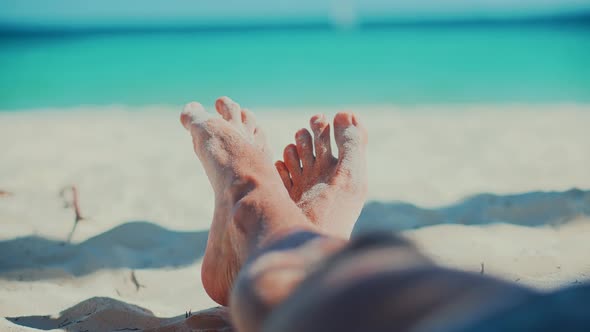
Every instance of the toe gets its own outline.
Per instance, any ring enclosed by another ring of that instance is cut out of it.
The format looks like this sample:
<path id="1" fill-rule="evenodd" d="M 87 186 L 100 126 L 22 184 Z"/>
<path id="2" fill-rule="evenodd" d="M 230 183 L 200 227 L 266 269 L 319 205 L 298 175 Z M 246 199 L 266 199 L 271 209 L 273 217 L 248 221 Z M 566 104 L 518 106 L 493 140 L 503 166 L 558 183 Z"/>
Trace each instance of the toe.
<path id="1" fill-rule="evenodd" d="M 366 145 L 368 142 L 368 132 L 366 128 L 357 115 L 353 113 L 352 116 L 352 121 L 354 126 L 358 128 L 361 140 L 361 144 Z"/>
<path id="2" fill-rule="evenodd" d="M 242 123 L 241 118 L 242 118 L 240 105 L 238 104 L 228 97 L 224 97 L 218 98 L 215 104 L 215 107 L 217 111 L 226 121 L 234 123 Z"/>
<path id="3" fill-rule="evenodd" d="M 339 160 L 345 158 L 351 154 L 358 154 L 365 143 L 363 137 L 367 134 L 362 132 L 363 128 L 356 127 L 354 122 L 359 123 L 356 116 L 349 112 L 339 112 L 334 119 L 334 124 L 335 140 L 338 147 Z"/>
<path id="4" fill-rule="evenodd" d="M 284 162 L 288 170 L 291 175 L 291 177 L 294 182 L 298 180 L 301 175 L 300 161 L 296 146 L 293 144 L 289 144 L 285 149 L 283 154 Z"/>
<path id="5" fill-rule="evenodd" d="M 306 168 L 313 166 L 314 162 L 313 150 L 312 139 L 311 135 L 307 129 L 301 129 L 296 132 L 295 136 L 297 152 L 301 160 L 302 165 L 304 172 Z"/>
<path id="6" fill-rule="evenodd" d="M 285 187 L 288 191 L 290 191 L 293 185 L 290 177 L 288 169 L 284 162 L 280 161 L 275 162 L 275 166 Z"/>
<path id="7" fill-rule="evenodd" d="M 256 127 L 256 120 L 254 115 L 250 110 L 246 109 L 242 109 L 241 112 L 241 120 L 245 127 L 249 133 L 254 133 L 254 131 Z"/>
<path id="8" fill-rule="evenodd" d="M 202 105 L 196 102 L 192 102 L 184 106 L 182 114 L 181 112 L 180 120 L 182 124 L 190 133 L 192 137 L 194 150 L 199 153 L 202 142 L 210 137 L 209 132 L 204 124 L 211 118 L 211 115 L 206 112 Z"/>
<path id="9" fill-rule="evenodd" d="M 313 116 L 310 120 L 310 125 L 314 134 L 314 140 L 316 159 L 320 160 L 324 160 L 332 157 L 330 137 L 330 125 L 326 118 L 326 116 L 322 114 Z"/>
<path id="10" fill-rule="evenodd" d="M 185 129 L 189 130 L 193 136 L 195 138 L 205 132 L 203 129 L 203 124 L 211 118 L 211 114 L 207 113 L 201 104 L 196 102 L 192 102 L 187 104 L 186 104 L 180 117 L 181 124 L 185 127 Z"/>

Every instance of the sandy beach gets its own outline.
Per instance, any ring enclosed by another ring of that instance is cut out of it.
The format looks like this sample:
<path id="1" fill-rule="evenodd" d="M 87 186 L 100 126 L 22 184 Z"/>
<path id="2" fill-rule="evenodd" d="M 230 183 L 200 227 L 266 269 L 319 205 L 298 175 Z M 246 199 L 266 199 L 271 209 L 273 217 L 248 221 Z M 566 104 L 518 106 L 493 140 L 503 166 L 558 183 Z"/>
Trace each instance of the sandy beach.
<path id="1" fill-rule="evenodd" d="M 184 322 L 187 311 L 197 312 L 217 305 L 207 297 L 200 280 L 200 267 L 213 210 L 213 193 L 178 118 L 181 107 L 164 106 L 140 108 L 113 107 L 7 112 L 0 113 L 0 221 L 0 331 L 24 331 L 56 328 L 71 331 L 95 330 L 144 329 Z M 477 273 L 484 273 L 544 290 L 590 281 L 590 240 L 590 105 L 563 105 L 521 106 L 517 105 L 405 108 L 389 106 L 355 107 L 369 130 L 369 198 L 353 234 L 371 230 L 400 231 L 439 264 Z M 310 116 L 321 111 L 332 117 L 337 109 L 255 110 L 277 158 L 296 130 L 307 125 Z M 73 184 L 78 188 L 81 212 L 86 219 L 79 223 L 69 243 L 65 243 L 75 220 L 72 208 L 66 208 L 59 191 Z"/>

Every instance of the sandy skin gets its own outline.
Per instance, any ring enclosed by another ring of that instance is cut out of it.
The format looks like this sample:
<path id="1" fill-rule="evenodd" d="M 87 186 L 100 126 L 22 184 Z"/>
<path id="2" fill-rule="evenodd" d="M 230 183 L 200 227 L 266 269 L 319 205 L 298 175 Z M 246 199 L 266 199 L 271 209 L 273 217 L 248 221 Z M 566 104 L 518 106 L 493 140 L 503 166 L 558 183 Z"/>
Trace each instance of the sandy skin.
<path id="1" fill-rule="evenodd" d="M 333 156 L 331 146 L 330 125 L 326 118 L 323 114 L 313 116 L 310 121 L 313 137 L 307 129 L 302 129 L 296 132 L 295 137 L 296 144 L 290 144 L 284 150 L 283 155 L 284 161 L 277 161 L 275 165 L 285 186 L 294 202 L 300 207 L 309 220 L 331 235 L 348 238 L 365 202 L 367 193 L 367 178 L 366 151 L 368 138 L 367 131 L 356 115 L 348 112 L 339 112 L 334 119 L 334 130 L 335 142 L 338 148 L 338 159 Z"/>
<path id="2" fill-rule="evenodd" d="M 311 118 L 319 138 L 328 133 L 327 139 L 317 143 L 323 153 L 317 156 L 318 163 L 304 163 L 305 174 L 313 174 L 305 181 L 299 177 L 286 192 L 283 188 L 285 182 L 277 173 L 269 157 L 269 150 L 261 129 L 257 127 L 254 115 L 225 96 L 217 100 L 215 107 L 221 118 L 209 115 L 199 103 L 191 103 L 186 106 L 181 116 L 181 123 L 191 134 L 195 152 L 203 165 L 215 193 L 215 210 L 202 267 L 202 281 L 207 292 L 218 304 L 227 305 L 229 301 L 229 294 L 235 279 L 243 264 L 251 253 L 262 246 L 293 232 L 304 230 L 347 237 L 364 201 L 355 204 L 351 210 L 341 214 L 350 216 L 337 219 L 342 224 L 327 224 L 328 212 L 339 211 L 330 207 L 333 202 L 346 200 L 334 195 L 344 193 L 349 199 L 364 198 L 367 185 L 357 180 L 347 182 L 346 177 L 351 174 L 361 174 L 365 171 L 364 164 L 356 161 L 356 157 L 361 156 L 366 145 L 366 133 L 351 113 L 341 113 L 335 117 L 336 142 L 340 149 L 339 159 L 332 158 L 329 146 L 329 131 L 324 122 Z M 313 207 L 306 203 L 306 197 L 321 197 Z M 321 190 L 314 189 L 312 180 L 322 182 Z M 301 149 L 301 154 L 307 158 L 311 150 Z M 360 194 L 356 195 L 350 192 L 360 188 Z M 365 182 L 366 176 L 354 175 Z M 340 228 L 346 229 L 345 233 L 337 232 Z M 299 197 L 293 195 L 296 190 L 300 193 Z M 315 218 L 305 217 L 309 214 Z"/>

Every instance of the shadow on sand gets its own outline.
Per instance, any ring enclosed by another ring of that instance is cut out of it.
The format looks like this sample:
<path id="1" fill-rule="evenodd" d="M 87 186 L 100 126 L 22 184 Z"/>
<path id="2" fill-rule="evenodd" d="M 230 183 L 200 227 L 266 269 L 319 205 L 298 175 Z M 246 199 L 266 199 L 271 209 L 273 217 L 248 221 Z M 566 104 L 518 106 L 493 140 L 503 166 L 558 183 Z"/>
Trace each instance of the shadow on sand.
<path id="1" fill-rule="evenodd" d="M 68 275 L 81 276 L 103 269 L 127 268 L 132 269 L 161 268 L 185 266 L 193 263 L 204 255 L 208 235 L 208 231 L 190 232 L 171 231 L 149 222 L 134 221 L 126 223 L 78 244 L 69 244 L 36 236 L 29 236 L 0 242 L 0 278 L 16 280 L 42 280 Z M 442 224 L 480 225 L 500 222 L 526 226 L 558 225 L 581 216 L 590 216 L 590 191 L 573 189 L 565 192 L 533 192 L 511 195 L 480 194 L 449 206 L 432 209 L 421 208 L 408 203 L 398 202 L 387 203 L 381 202 L 370 202 L 364 207 L 353 234 L 358 234 L 370 231 L 401 231 Z"/>
<path id="2" fill-rule="evenodd" d="M 590 192 L 577 189 L 572 189 L 564 192 L 532 192 L 510 195 L 479 194 L 448 206 L 430 209 L 422 208 L 405 202 L 370 202 L 366 204 L 355 227 L 353 235 L 371 231 L 401 231 L 415 229 L 428 226 L 446 224 L 482 225 L 496 223 L 506 223 L 524 226 L 535 226 L 558 225 L 582 216 L 590 216 Z"/>
<path id="3" fill-rule="evenodd" d="M 0 242 L 0 278 L 15 280 L 42 280 L 68 275 L 81 276 L 103 269 L 127 268 L 132 269 L 147 269 L 186 266 L 200 259 L 204 254 L 208 235 L 208 231 L 192 232 L 182 232 L 172 231 L 146 221 L 136 221 L 126 223 L 78 244 L 69 244 L 36 236 L 29 236 Z M 532 192 L 514 195 L 506 195 L 480 194 L 449 206 L 431 209 L 422 208 L 408 203 L 398 202 L 389 203 L 379 202 L 370 202 L 365 205 L 353 234 L 358 234 L 374 230 L 400 231 L 441 224 L 455 224 L 478 225 L 502 222 L 525 226 L 557 225 L 582 216 L 590 216 L 590 191 L 573 189 L 565 192 Z"/>
<path id="4" fill-rule="evenodd" d="M 102 269 L 128 268 L 133 269 L 159 268 L 176 267 L 188 265 L 201 258 L 204 254 L 208 235 L 208 231 L 182 232 L 168 230 L 152 223 L 141 221 L 135 221 L 123 224 L 78 244 L 69 244 L 59 241 L 36 236 L 29 236 L 4 241 L 0 241 L 0 278 L 20 280 L 43 280 L 68 275 L 80 276 L 89 274 Z"/>
<path id="5" fill-rule="evenodd" d="M 175 267 L 191 264 L 204 255 L 208 232 L 183 232 L 171 231 L 148 222 L 129 222 L 81 243 L 73 245 L 34 236 L 20 238 L 0 242 L 0 279 L 40 280 L 67 274 L 78 276 L 88 274 L 101 269 L 124 268 L 138 269 Z M 411 204 L 400 202 L 387 203 L 371 202 L 366 205 L 355 228 L 355 234 L 376 230 L 400 231 L 441 224 L 481 225 L 500 222 L 526 226 L 558 225 L 582 216 L 590 216 L 590 191 L 574 189 L 564 192 L 535 192 L 513 195 L 480 194 L 449 206 L 431 209 L 421 208 Z M 227 314 L 223 309 L 215 308 L 184 317 L 157 318 L 148 310 L 110 298 L 91 298 L 63 311 L 56 319 L 50 316 L 26 316 L 5 318 L 15 324 L 43 330 L 60 329 L 75 331 L 93 329 L 126 331 L 133 330 L 160 332 L 181 330 L 194 331 L 232 331 Z M 116 317 L 127 317 L 123 321 Z"/>

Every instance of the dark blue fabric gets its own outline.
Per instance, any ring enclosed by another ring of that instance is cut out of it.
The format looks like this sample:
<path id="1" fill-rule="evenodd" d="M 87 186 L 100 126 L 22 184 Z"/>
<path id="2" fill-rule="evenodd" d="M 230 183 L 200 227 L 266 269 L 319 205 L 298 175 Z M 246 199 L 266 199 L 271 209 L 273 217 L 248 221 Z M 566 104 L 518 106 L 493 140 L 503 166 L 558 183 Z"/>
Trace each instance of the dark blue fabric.
<path id="1" fill-rule="evenodd" d="M 496 313 L 483 319 L 460 331 L 461 332 L 521 331 L 550 332 L 590 332 L 590 283 L 587 283 L 558 290 L 551 293 L 538 295 L 519 305 Z"/>
<path id="2" fill-rule="evenodd" d="M 297 248 L 311 240 L 323 236 L 319 234 L 311 232 L 301 231 L 289 235 L 259 250 L 252 255 L 248 260 L 249 262 L 254 260 L 261 255 L 270 251 L 279 251 Z"/>

